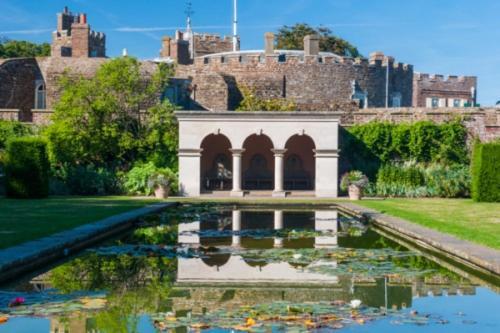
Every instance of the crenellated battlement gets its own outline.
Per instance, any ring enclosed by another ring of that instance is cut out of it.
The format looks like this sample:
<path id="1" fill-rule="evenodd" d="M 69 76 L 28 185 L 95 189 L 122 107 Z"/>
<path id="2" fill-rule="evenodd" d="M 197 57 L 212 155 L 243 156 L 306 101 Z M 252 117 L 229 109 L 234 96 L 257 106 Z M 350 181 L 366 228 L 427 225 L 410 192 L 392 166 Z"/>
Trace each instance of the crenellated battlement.
<path id="1" fill-rule="evenodd" d="M 216 34 L 195 34 L 194 38 L 202 41 L 217 42 L 231 42 L 232 44 L 232 37 L 230 36 L 225 36 L 221 37 L 220 35 Z"/>
<path id="2" fill-rule="evenodd" d="M 343 65 L 358 67 L 363 67 L 375 69 L 380 68 L 386 68 L 388 63 L 393 70 L 403 72 L 413 72 L 413 66 L 409 64 L 395 62 L 393 57 L 385 57 L 390 61 L 371 61 L 365 58 L 358 58 L 342 57 L 334 54 L 324 53 L 317 55 L 307 55 L 303 52 L 297 51 L 277 51 L 272 55 L 266 55 L 264 51 L 247 51 L 212 54 L 200 57 L 194 59 L 195 66 L 199 68 L 204 67 L 216 69 L 221 66 L 235 66 L 242 63 L 245 67 L 249 64 L 262 64 L 259 66 L 264 66 L 269 65 L 274 67 L 276 64 L 284 66 L 302 65 L 307 64 L 320 66 Z"/>
<path id="3" fill-rule="evenodd" d="M 420 81 L 439 82 L 446 83 L 450 83 L 465 82 L 470 80 L 475 81 L 477 80 L 477 77 L 473 76 L 461 76 L 451 75 L 447 76 L 439 74 L 434 74 L 420 73 L 416 72 L 415 75 L 415 80 Z"/>
<path id="4" fill-rule="evenodd" d="M 90 37 L 94 39 L 96 41 L 104 41 L 105 39 L 105 34 L 102 32 L 97 32 L 92 30 L 91 32 L 90 30 Z"/>

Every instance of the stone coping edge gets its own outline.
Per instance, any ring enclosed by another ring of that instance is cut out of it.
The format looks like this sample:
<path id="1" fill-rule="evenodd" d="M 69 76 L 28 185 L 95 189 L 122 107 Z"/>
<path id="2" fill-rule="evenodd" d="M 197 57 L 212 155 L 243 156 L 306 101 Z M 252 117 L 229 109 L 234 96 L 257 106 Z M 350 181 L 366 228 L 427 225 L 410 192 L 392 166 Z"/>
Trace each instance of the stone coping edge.
<path id="1" fill-rule="evenodd" d="M 0 251 L 0 283 L 8 282 L 15 279 L 21 275 L 31 272 L 57 260 L 64 258 L 90 246 L 127 230 L 133 227 L 135 221 L 142 216 L 158 213 L 168 208 L 177 206 L 177 202 L 171 202 L 151 205 L 138 209 L 116 215 L 55 234 L 37 240 L 31 241 L 12 247 Z"/>
<path id="2" fill-rule="evenodd" d="M 477 269 L 500 276 L 500 251 L 463 240 L 448 234 L 444 233 L 410 222 L 406 220 L 391 216 L 369 208 L 362 207 L 352 203 L 344 203 L 338 202 L 337 206 L 346 213 L 369 221 L 373 223 L 377 226 L 387 230 L 398 236 L 402 237 L 424 248 L 444 253 L 453 260 L 457 261 L 470 267 L 477 270 Z"/>

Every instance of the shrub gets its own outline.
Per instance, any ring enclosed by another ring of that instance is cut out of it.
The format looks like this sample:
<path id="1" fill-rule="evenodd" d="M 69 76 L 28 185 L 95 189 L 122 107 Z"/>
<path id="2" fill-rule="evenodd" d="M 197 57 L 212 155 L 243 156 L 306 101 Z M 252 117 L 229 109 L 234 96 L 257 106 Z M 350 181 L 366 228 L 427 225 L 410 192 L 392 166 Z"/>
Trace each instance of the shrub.
<path id="1" fill-rule="evenodd" d="M 424 176 L 420 169 L 414 165 L 410 164 L 396 165 L 398 164 L 389 164 L 382 167 L 379 171 L 377 177 L 376 188 L 378 195 L 387 196 L 406 196 L 410 197 L 423 196 L 422 187 L 424 183 Z"/>
<path id="2" fill-rule="evenodd" d="M 444 197 L 448 198 L 465 197 L 469 195 L 470 180 L 468 167 L 459 165 L 451 166 L 447 166 L 440 164 L 419 164 L 411 162 L 400 164 L 392 164 L 383 166 L 380 170 L 377 176 L 376 186 L 370 193 L 382 196 L 399 197 Z"/>
<path id="3" fill-rule="evenodd" d="M 20 137 L 28 136 L 33 134 L 33 128 L 28 125 L 15 121 L 10 121 L 0 120 L 0 150 L 5 149 L 6 144 L 8 140 L 13 138 Z"/>
<path id="4" fill-rule="evenodd" d="M 164 175 L 166 179 L 168 179 L 170 185 L 171 191 L 175 192 L 177 188 L 177 176 L 173 171 L 167 168 L 159 168 L 155 166 L 153 162 L 142 164 L 138 164 L 125 175 L 124 188 L 128 194 L 137 195 L 150 195 L 153 193 L 155 185 L 151 180 L 158 175 Z"/>
<path id="5" fill-rule="evenodd" d="M 454 198 L 465 197 L 470 197 L 470 170 L 468 166 L 461 165 L 445 166 L 441 164 L 431 164 L 423 169 L 425 178 L 425 184 L 427 191 L 427 196 L 432 197 Z"/>
<path id="6" fill-rule="evenodd" d="M 496 142 L 497 143 L 485 143 L 487 144 L 476 143 L 474 147 L 472 161 L 472 165 L 471 169 L 472 173 L 472 188 L 471 186 L 472 197 L 475 201 L 482 202 L 500 202 L 500 174 L 499 170 L 500 160 L 500 143 Z"/>
<path id="7" fill-rule="evenodd" d="M 151 176 L 157 172 L 158 168 L 151 162 L 143 164 L 138 164 L 127 173 L 124 178 L 124 187 L 125 191 L 129 194 L 136 195 L 148 195 L 152 193 L 148 189 L 148 181 Z"/>
<path id="8" fill-rule="evenodd" d="M 48 196 L 49 188 L 49 174 L 50 168 L 47 151 L 47 145 L 45 141 L 39 138 L 27 137 L 22 138 L 16 138 L 12 139 L 7 142 L 7 154 L 5 163 L 6 183 L 6 192 L 7 196 L 15 198 L 42 198 Z"/>
<path id="9" fill-rule="evenodd" d="M 51 191 L 55 192 L 54 194 L 89 195 L 102 195 L 119 194 L 122 192 L 119 178 L 114 171 L 103 168 L 98 168 L 91 164 L 84 166 L 70 166 L 66 165 L 53 171 L 54 176 L 51 180 Z"/>

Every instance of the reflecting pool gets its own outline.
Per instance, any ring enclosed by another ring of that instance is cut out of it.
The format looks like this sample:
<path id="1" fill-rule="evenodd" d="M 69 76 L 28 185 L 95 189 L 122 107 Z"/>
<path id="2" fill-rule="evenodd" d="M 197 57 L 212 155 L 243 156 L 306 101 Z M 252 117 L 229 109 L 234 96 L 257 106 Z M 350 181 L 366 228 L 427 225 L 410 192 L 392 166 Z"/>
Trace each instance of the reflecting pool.
<path id="1" fill-rule="evenodd" d="M 339 213 L 334 207 L 306 208 L 204 205 L 200 206 L 186 205 L 139 221 L 136 229 L 119 238 L 97 246 L 13 284 L 0 287 L 0 328 L 0 332 L 30 333 L 41 332 L 61 333 L 106 332 L 177 332 L 200 331 L 214 332 L 263 331 L 371 332 L 378 331 L 419 332 L 500 332 L 498 286 L 447 263 L 440 265 L 438 259 L 409 248 L 369 226 Z"/>

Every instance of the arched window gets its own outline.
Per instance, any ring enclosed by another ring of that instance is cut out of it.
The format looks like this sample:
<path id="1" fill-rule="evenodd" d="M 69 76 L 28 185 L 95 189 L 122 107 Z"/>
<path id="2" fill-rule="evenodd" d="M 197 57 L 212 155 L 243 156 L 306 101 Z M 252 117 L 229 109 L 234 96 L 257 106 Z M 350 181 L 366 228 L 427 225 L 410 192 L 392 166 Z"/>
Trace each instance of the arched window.
<path id="1" fill-rule="evenodd" d="M 46 109 L 46 88 L 44 83 L 43 82 L 41 83 L 37 83 L 35 93 L 35 103 L 34 108 L 37 109 Z"/>

